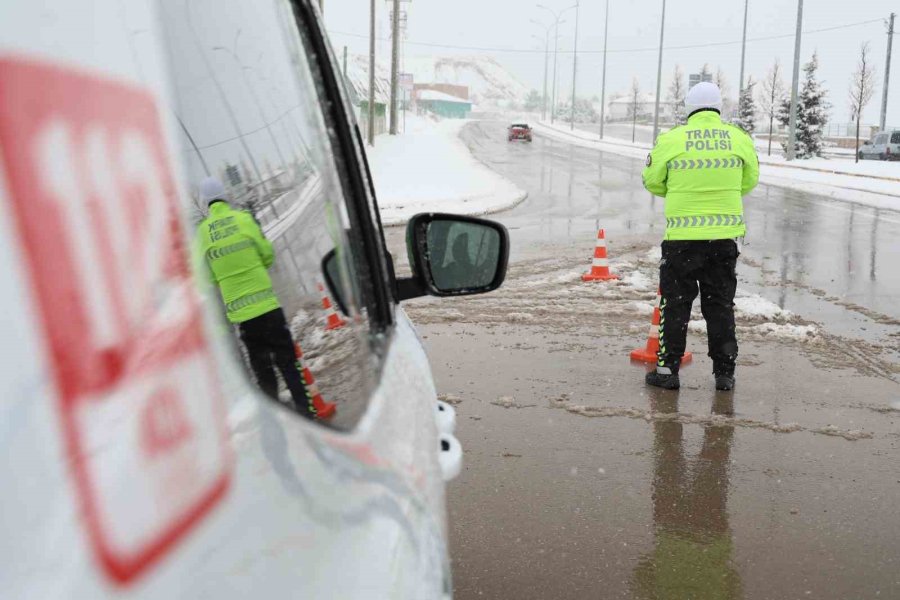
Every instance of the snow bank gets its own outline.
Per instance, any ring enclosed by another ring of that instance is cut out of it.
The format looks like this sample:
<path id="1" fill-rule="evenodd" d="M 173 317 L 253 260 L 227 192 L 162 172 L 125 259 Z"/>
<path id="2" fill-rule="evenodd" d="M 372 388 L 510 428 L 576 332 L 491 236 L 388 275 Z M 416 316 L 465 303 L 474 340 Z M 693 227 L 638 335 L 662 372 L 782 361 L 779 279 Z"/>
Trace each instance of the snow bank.
<path id="1" fill-rule="evenodd" d="M 790 162 L 779 156 L 760 156 L 761 170 L 760 179 L 762 183 L 826 196 L 838 200 L 872 207 L 900 211 L 900 164 L 894 162 L 868 161 L 853 163 L 843 160 L 813 159 Z M 579 130 L 570 131 L 567 127 L 541 122 L 535 126 L 536 133 L 584 147 L 644 159 L 650 149 L 649 145 L 608 137 L 600 141 L 596 133 Z"/>
<path id="2" fill-rule="evenodd" d="M 793 314 L 788 311 L 781 308 L 772 302 L 758 295 L 748 295 L 746 296 L 739 296 L 734 299 L 736 313 L 749 317 L 757 317 L 767 319 L 787 319 Z"/>
<path id="3" fill-rule="evenodd" d="M 434 122 L 423 118 L 407 115 L 407 133 L 396 136 L 383 135 L 376 138 L 374 148 L 367 149 L 382 218 L 384 225 L 401 225 L 416 213 L 436 211 L 470 215 L 480 215 L 511 208 L 526 198 L 525 192 L 475 159 L 458 136 L 466 120 L 449 120 Z"/>

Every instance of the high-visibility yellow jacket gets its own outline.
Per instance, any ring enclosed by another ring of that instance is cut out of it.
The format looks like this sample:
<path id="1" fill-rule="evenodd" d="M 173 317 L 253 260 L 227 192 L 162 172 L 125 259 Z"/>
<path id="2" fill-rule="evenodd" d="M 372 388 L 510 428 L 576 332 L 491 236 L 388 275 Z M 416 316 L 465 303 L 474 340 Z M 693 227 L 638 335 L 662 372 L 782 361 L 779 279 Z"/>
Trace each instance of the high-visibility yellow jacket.
<path id="1" fill-rule="evenodd" d="M 758 183 L 759 165 L 753 142 L 749 135 L 737 127 L 723 122 L 717 112 L 708 109 L 692 114 L 685 125 L 676 127 L 658 137 L 657 143 L 649 155 L 642 175 L 645 188 L 656 196 L 665 197 L 666 240 L 709 240 L 742 237 L 747 233 L 743 217 L 742 196 L 748 194 Z"/>
<path id="2" fill-rule="evenodd" d="M 212 278 L 219 288 L 225 305 L 228 319 L 234 323 L 240 323 L 274 310 L 280 307 L 267 270 L 274 261 L 274 253 L 271 243 L 265 238 L 258 225 L 249 213 L 232 209 L 226 202 L 217 202 L 211 205 L 209 216 L 199 224 L 197 231 L 197 246 L 209 268 Z"/>

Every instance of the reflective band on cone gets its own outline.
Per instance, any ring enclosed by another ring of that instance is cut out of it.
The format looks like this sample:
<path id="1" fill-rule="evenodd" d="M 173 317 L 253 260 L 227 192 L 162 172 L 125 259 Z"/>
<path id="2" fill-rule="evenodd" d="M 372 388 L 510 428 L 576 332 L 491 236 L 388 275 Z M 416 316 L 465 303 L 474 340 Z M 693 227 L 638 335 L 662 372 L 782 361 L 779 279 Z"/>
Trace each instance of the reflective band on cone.
<path id="1" fill-rule="evenodd" d="M 307 393 L 311 400 L 318 419 L 328 419 L 334 416 L 336 412 L 336 404 L 324 401 L 312 373 L 303 360 L 302 350 L 299 343 L 295 343 L 295 351 L 298 367 L 300 370 L 306 386 Z"/>
<path id="2" fill-rule="evenodd" d="M 610 273 L 605 238 L 605 229 L 599 229 L 590 272 L 582 275 L 582 281 L 599 281 L 619 279 L 620 276 Z"/>
<path id="3" fill-rule="evenodd" d="M 659 331 L 661 290 L 658 289 L 657 298 L 648 335 L 646 347 L 633 350 L 630 354 L 632 360 L 648 363 L 656 363 L 658 359 L 659 343 Z M 689 363 L 692 359 L 692 354 L 686 351 L 681 360 L 681 365 Z"/>
<path id="4" fill-rule="evenodd" d="M 326 331 L 333 330 L 342 327 L 347 324 L 336 312 L 322 284 L 318 284 L 318 288 L 322 297 L 322 304 L 327 314 Z"/>

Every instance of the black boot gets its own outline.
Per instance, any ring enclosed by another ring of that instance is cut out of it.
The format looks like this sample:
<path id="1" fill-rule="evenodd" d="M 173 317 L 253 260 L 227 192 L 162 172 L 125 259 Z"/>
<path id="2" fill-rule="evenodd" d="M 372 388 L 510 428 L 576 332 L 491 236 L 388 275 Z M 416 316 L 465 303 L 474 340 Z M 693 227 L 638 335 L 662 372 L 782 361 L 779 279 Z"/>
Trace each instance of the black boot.
<path id="1" fill-rule="evenodd" d="M 670 390 L 676 390 L 680 388 L 680 380 L 677 372 L 667 367 L 657 367 L 657 369 L 646 374 L 645 379 L 645 384 L 652 386 Z"/>
<path id="2" fill-rule="evenodd" d="M 716 390 L 723 391 L 729 391 L 733 390 L 735 383 L 735 379 L 734 374 L 722 373 L 715 375 L 715 386 Z"/>

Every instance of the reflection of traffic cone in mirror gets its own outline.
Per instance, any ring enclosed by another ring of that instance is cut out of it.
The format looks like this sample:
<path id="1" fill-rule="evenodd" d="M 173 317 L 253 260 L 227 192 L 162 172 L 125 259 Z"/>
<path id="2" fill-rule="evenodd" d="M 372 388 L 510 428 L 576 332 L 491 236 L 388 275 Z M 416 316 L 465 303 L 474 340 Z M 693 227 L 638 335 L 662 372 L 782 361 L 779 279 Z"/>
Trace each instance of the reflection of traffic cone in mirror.
<path id="1" fill-rule="evenodd" d="M 317 418 L 322 419 L 327 419 L 332 417 L 336 412 L 336 404 L 324 401 L 316 383 L 312 373 L 303 360 L 302 350 L 299 343 L 295 343 L 295 352 L 297 360 L 297 368 L 301 371 L 307 390 L 307 394 L 311 399 Z"/>
<path id="2" fill-rule="evenodd" d="M 660 310 L 661 290 L 658 289 L 656 304 L 654 309 L 646 347 L 633 350 L 630 355 L 630 359 L 648 363 L 656 363 L 658 357 L 659 343 Z M 686 364 L 692 360 L 692 354 L 686 351 L 681 360 L 681 365 Z"/>
<path id="3" fill-rule="evenodd" d="M 327 314 L 326 331 L 333 330 L 344 326 L 346 323 L 336 312 L 329 298 L 323 285 L 321 283 L 317 285 L 322 298 L 322 304 Z"/>
<path id="4" fill-rule="evenodd" d="M 611 273 L 609 267 L 605 238 L 605 229 L 599 229 L 590 273 L 582 274 L 582 281 L 593 281 L 612 280 L 619 279 L 619 276 Z"/>

